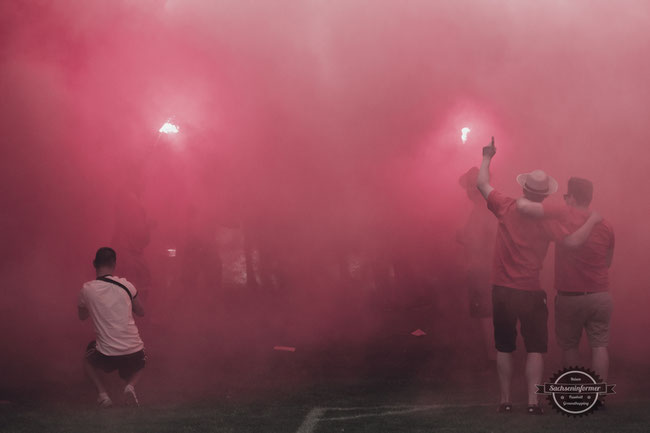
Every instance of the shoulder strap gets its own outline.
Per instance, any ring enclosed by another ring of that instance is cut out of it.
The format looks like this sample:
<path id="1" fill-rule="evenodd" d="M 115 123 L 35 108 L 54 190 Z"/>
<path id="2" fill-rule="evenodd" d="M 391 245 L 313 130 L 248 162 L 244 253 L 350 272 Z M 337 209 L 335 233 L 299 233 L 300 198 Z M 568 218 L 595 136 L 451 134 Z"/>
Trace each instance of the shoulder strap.
<path id="1" fill-rule="evenodd" d="M 102 276 L 97 278 L 97 280 L 99 280 L 113 284 L 118 286 L 125 290 L 129 297 L 131 301 L 133 301 L 133 297 L 131 293 L 126 286 L 112 279 Z"/>

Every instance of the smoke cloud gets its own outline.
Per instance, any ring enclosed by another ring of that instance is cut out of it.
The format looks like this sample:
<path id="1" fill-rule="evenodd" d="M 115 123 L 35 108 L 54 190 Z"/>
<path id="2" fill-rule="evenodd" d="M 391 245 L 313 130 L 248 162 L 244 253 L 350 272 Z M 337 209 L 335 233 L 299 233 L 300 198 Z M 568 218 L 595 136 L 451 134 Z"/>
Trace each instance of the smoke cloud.
<path id="1" fill-rule="evenodd" d="M 212 384 L 243 368 L 264 377 L 279 362 L 273 345 L 292 345 L 320 356 L 336 345 L 350 344 L 350 357 L 363 364 L 372 335 L 405 332 L 377 311 L 429 304 L 441 315 L 422 325 L 448 333 L 441 344 L 468 344 L 461 253 L 455 237 L 470 208 L 457 177 L 480 162 L 480 150 L 494 134 L 498 151 L 493 164 L 493 184 L 510 195 L 520 194 L 514 176 L 541 167 L 558 180 L 564 193 L 569 176 L 589 177 L 595 184 L 593 208 L 614 224 L 617 244 L 611 275 L 615 309 L 612 343 L 613 365 L 638 364 L 650 354 L 640 332 L 648 327 L 647 254 L 650 244 L 648 185 L 650 88 L 650 4 L 642 1 L 519 2 L 515 1 L 243 1 L 239 0 L 45 1 L 0 3 L 0 199 L 2 290 L 0 302 L 1 345 L 8 349 L 0 362 L 0 383 L 13 390 L 15 378 L 30 373 L 32 387 L 80 376 L 80 357 L 92 330 L 76 320 L 76 296 L 83 281 L 94 278 L 91 261 L 96 248 L 113 243 L 120 213 L 139 206 L 147 213 L 150 240 L 144 251 L 152 276 L 147 321 L 140 327 L 152 357 L 152 376 L 162 377 L 180 366 Z M 176 136 L 157 133 L 167 119 L 181 128 Z M 552 294 L 551 253 L 545 271 L 545 288 Z M 471 129 L 466 144 L 460 140 L 463 126 Z"/>

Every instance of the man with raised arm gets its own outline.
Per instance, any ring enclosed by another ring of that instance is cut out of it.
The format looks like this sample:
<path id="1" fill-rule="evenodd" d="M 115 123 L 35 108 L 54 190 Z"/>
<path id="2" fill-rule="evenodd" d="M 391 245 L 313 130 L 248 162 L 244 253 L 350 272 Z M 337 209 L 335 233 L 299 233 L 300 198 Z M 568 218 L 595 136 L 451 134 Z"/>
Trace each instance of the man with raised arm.
<path id="1" fill-rule="evenodd" d="M 517 201 L 517 207 L 522 213 L 542 219 L 550 225 L 558 240 L 555 250 L 555 278 L 554 282 L 557 293 L 555 301 L 555 329 L 557 343 L 563 351 L 563 360 L 565 367 L 580 365 L 578 347 L 584 328 L 592 351 L 592 368 L 603 380 L 607 380 L 609 365 L 608 345 L 609 339 L 609 327 L 612 310 L 612 300 L 609 291 L 609 278 L 608 271 L 612 262 L 615 239 L 612 225 L 604 220 L 595 226 L 582 246 L 571 242 L 560 242 L 566 234 L 574 231 L 595 212 L 588 210 L 593 196 L 593 183 L 586 179 L 571 176 L 568 182 L 567 192 L 564 196 L 566 206 L 543 205 L 522 198 Z"/>
<path id="2" fill-rule="evenodd" d="M 469 302 L 469 316 L 479 324 L 485 351 L 485 366 L 492 370 L 496 360 L 496 356 L 492 318 L 492 303 L 491 299 L 492 287 L 490 280 L 493 258 L 492 254 L 496 235 L 497 225 L 491 212 L 486 208 L 484 200 L 477 188 L 478 167 L 472 167 L 458 180 L 472 204 L 472 209 L 467 221 L 457 235 L 457 241 L 463 246 L 465 271 Z"/>
<path id="3" fill-rule="evenodd" d="M 143 343 L 132 315 L 144 316 L 144 311 L 137 297 L 138 293 L 134 286 L 126 279 L 112 276 L 116 265 L 116 253 L 112 248 L 102 247 L 97 252 L 93 263 L 97 278 L 84 284 L 79 295 L 78 314 L 80 321 L 91 317 L 96 335 L 96 339 L 88 344 L 84 360 L 84 370 L 96 386 L 98 393 L 97 404 L 101 407 L 111 407 L 112 402 L 99 375 L 99 371 L 110 372 L 118 369 L 120 377 L 127 383 L 122 394 L 127 405 L 138 406 L 138 400 L 134 388 L 139 379 L 146 360 Z"/>
<path id="4" fill-rule="evenodd" d="M 513 371 L 513 353 L 516 348 L 517 322 L 519 323 L 527 354 L 525 371 L 528 401 L 527 413 L 535 415 L 544 413 L 539 405 L 536 385 L 542 383 L 543 365 L 543 354 L 547 352 L 548 333 L 547 328 L 548 313 L 545 293 L 541 288 L 539 276 L 551 237 L 541 220 L 526 216 L 518 211 L 515 199 L 504 195 L 490 186 L 489 166 L 496 152 L 493 136 L 491 143 L 482 149 L 483 159 L 478 173 L 477 187 L 487 202 L 488 208 L 499 219 L 494 254 L 492 276 L 492 296 L 495 343 L 497 354 L 497 369 L 500 387 L 500 404 L 497 411 L 507 413 L 512 412 L 511 386 Z M 517 181 L 523 190 L 523 196 L 532 202 L 540 203 L 549 195 L 557 191 L 558 183 L 541 169 L 517 176 Z M 591 216 L 581 229 L 588 232 L 596 222 Z"/>

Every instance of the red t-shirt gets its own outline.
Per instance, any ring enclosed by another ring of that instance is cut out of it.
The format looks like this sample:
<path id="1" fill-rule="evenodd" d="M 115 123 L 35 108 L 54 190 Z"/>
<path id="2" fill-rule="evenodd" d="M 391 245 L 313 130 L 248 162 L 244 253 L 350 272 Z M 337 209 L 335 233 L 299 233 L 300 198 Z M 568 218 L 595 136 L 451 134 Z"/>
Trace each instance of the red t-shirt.
<path id="1" fill-rule="evenodd" d="M 539 275 L 547 252 L 551 237 L 544 227 L 542 220 L 523 215 L 516 209 L 516 200 L 494 190 L 488 195 L 487 202 L 488 208 L 494 213 L 499 222 L 495 246 L 492 276 L 492 284 L 522 290 L 541 290 Z"/>
<path id="2" fill-rule="evenodd" d="M 595 226 L 584 244 L 577 248 L 567 248 L 560 242 L 556 242 L 555 259 L 555 289 L 561 291 L 597 292 L 609 290 L 608 255 L 614 247 L 615 239 L 613 229 L 610 223 L 604 220 Z M 544 204 L 544 212 L 547 217 L 545 224 L 554 237 L 558 241 L 579 228 L 584 224 L 589 215 L 588 211 L 565 205 L 561 207 L 552 204 L 548 205 Z"/>

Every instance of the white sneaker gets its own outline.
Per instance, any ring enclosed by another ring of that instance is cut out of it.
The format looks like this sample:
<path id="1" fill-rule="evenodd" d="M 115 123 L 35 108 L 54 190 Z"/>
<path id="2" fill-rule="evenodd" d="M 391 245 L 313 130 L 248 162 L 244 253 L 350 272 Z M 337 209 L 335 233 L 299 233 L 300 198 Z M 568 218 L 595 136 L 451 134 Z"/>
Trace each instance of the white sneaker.
<path id="1" fill-rule="evenodd" d="M 97 406 L 100 408 L 108 408 L 112 406 L 113 405 L 112 401 L 108 395 L 104 393 L 100 394 L 97 399 Z"/>
<path id="2" fill-rule="evenodd" d="M 127 385 L 124 389 L 124 400 L 126 405 L 129 406 L 134 407 L 138 407 L 139 403 L 135 391 L 134 387 L 131 385 Z"/>

